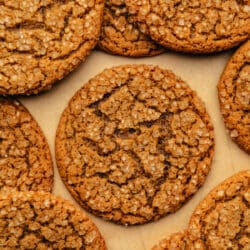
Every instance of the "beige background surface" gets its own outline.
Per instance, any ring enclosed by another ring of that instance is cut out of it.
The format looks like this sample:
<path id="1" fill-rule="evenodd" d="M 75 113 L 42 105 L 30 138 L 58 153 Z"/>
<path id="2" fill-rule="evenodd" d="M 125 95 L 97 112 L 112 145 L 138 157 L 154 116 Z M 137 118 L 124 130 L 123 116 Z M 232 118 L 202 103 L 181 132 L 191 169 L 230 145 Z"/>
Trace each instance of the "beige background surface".
<path id="1" fill-rule="evenodd" d="M 236 144 L 232 142 L 226 132 L 219 110 L 216 85 L 228 59 L 232 56 L 232 51 L 206 56 L 193 56 L 177 54 L 172 52 L 166 52 L 165 54 L 151 58 L 133 59 L 116 56 L 112 56 L 99 51 L 94 51 L 82 65 L 65 79 L 58 83 L 49 91 L 38 96 L 21 98 L 20 99 L 33 115 L 40 125 L 46 136 L 50 145 L 55 167 L 54 194 L 60 195 L 67 199 L 76 203 L 65 188 L 58 174 L 55 161 L 54 150 L 55 133 L 60 116 L 66 106 L 68 101 L 81 86 L 94 76 L 105 68 L 123 64 L 139 64 L 141 63 L 159 65 L 160 67 L 170 69 L 184 80 L 195 90 L 205 103 L 215 128 L 216 142 L 216 149 L 211 171 L 204 185 L 190 201 L 176 213 L 168 216 L 156 222 L 140 226 L 128 227 L 119 226 L 90 215 L 99 228 L 110 250 L 140 250 L 149 249 L 162 238 L 170 234 L 186 227 L 190 216 L 195 207 L 198 203 L 208 192 L 212 188 L 224 179 L 241 170 L 250 169 L 250 156 L 240 150 Z"/>

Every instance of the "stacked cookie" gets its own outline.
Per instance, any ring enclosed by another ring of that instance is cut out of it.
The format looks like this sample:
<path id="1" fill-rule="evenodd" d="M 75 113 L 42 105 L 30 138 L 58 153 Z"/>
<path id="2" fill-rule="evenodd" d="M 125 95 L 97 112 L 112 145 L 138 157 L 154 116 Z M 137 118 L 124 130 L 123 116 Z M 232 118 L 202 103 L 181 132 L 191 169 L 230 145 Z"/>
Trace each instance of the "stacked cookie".
<path id="1" fill-rule="evenodd" d="M 134 57 L 149 56 L 153 56 L 164 52 L 164 49 L 150 38 L 150 37 L 141 32 L 138 26 L 128 15 L 128 10 L 124 0 L 106 0 L 105 3 L 104 14 L 100 37 L 98 44 L 101 49 L 109 53 L 118 55 Z"/>
<path id="2" fill-rule="evenodd" d="M 156 56 L 168 50 L 198 54 L 217 52 L 237 46 L 250 37 L 250 1 L 229 0 L 225 1 L 196 1 L 176 0 L 172 1 L 130 0 L 106 0 L 32 1 L 28 0 L 12 1 L 0 1 L 0 249 L 106 249 L 105 242 L 96 226 L 81 210 L 67 201 L 50 193 L 53 188 L 53 164 L 48 144 L 40 127 L 28 110 L 18 100 L 5 96 L 22 95 L 34 95 L 51 88 L 54 83 L 65 77 L 82 63 L 96 46 L 109 53 L 129 57 Z M 62 115 L 57 128 L 55 156 L 60 176 L 70 193 L 81 206 L 89 212 L 104 219 L 123 225 L 136 225 L 152 222 L 178 210 L 195 194 L 204 183 L 210 170 L 214 154 L 215 141 L 213 125 L 203 102 L 186 82 L 169 70 L 146 64 L 128 64 L 107 69 L 91 79 L 72 97 Z M 244 171 L 230 178 L 217 187 L 202 201 L 193 214 L 187 229 L 164 240 L 153 249 L 246 249 L 250 248 L 249 233 L 249 199 L 250 177 L 249 171 Z M 221 110 L 227 128 L 232 139 L 249 154 L 250 150 L 250 66 L 250 42 L 246 41 L 236 52 L 229 62 L 218 84 L 218 91 Z"/>
<path id="3" fill-rule="evenodd" d="M 99 46 L 106 51 L 116 54 L 128 56 L 149 56 L 155 54 L 153 52 L 158 44 L 169 49 L 181 52 L 197 53 L 201 54 L 222 51 L 236 46 L 245 40 L 249 38 L 250 28 L 250 6 L 248 1 L 239 1 L 235 0 L 223 1 L 207 1 L 185 0 L 163 1 L 158 0 L 154 1 L 148 0 L 107 0 L 105 5 L 104 18 Z M 162 50 L 157 50 L 159 54 Z"/>

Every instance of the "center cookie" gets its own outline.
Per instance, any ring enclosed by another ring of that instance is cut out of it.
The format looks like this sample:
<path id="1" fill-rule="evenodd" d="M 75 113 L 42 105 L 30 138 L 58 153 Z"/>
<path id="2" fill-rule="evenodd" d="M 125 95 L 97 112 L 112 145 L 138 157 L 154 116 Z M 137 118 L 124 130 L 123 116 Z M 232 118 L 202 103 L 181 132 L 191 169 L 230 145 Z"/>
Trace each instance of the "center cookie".
<path id="1" fill-rule="evenodd" d="M 207 53 L 219 51 L 227 49 L 237 45 L 248 38 L 250 34 L 250 7 L 249 0 L 229 0 L 225 1 L 217 0 L 202 1 L 192 0 L 173 0 L 169 1 L 165 0 L 125 0 L 130 15 L 139 25 L 142 31 L 151 36 L 153 40 L 166 47 L 179 51 L 195 53 Z"/>
<path id="2" fill-rule="evenodd" d="M 86 1 L 75 1 L 71 0 L 67 1 L 49 0 L 40 1 L 30 0 L 21 0 L 17 1 L 0 1 L 0 94 L 35 94 L 43 90 L 49 89 L 54 82 L 61 79 L 79 65 L 87 56 L 97 43 L 100 31 L 102 14 L 104 4 L 104 0 Z"/>
<path id="3" fill-rule="evenodd" d="M 214 139 L 213 128 L 203 103 L 185 82 L 171 72 L 155 66 L 141 65 L 125 65 L 105 70 L 91 80 L 79 90 L 69 103 L 62 116 L 58 127 L 56 139 L 56 155 L 59 171 L 66 186 L 77 201 L 85 208 L 94 214 L 121 224 L 140 224 L 152 221 L 177 210 L 192 196 L 203 183 L 209 171 L 214 151 Z"/>

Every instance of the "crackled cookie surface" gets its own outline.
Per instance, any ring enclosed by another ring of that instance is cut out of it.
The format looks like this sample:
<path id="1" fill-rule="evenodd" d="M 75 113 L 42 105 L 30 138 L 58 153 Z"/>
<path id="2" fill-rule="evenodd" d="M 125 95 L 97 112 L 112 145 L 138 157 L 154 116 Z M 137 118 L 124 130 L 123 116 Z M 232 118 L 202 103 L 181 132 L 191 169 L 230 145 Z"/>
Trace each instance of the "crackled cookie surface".
<path id="1" fill-rule="evenodd" d="M 104 50 L 110 53 L 125 56 L 139 57 L 142 56 L 151 56 L 156 55 L 162 53 L 164 49 L 151 40 L 149 37 L 140 32 L 138 27 L 129 18 L 127 10 L 123 0 L 105 0 L 104 19 L 102 25 L 101 34 L 100 39 L 98 45 Z"/>
<path id="2" fill-rule="evenodd" d="M 59 171 L 64 182 L 71 193 L 80 204 L 91 212 L 106 219 L 125 224 L 138 224 L 156 220 L 165 215 L 175 211 L 194 194 L 203 183 L 209 171 L 214 149 L 214 140 L 213 129 L 203 103 L 191 89 L 179 78 L 170 71 L 147 65 L 125 65 L 105 70 L 91 80 L 79 90 L 69 103 L 62 116 L 58 127 L 56 139 L 56 155 Z"/>
<path id="3" fill-rule="evenodd" d="M 149 35 L 160 44 L 166 47 L 179 51 L 195 53 L 208 53 L 227 49 L 237 45 L 248 38 L 250 34 L 250 0 L 229 0 L 225 1 L 217 0 L 200 1 L 194 0 L 175 0 L 171 1 L 153 0 L 125 0 L 129 12 L 134 21 L 138 22 L 141 31 Z"/>
<path id="4" fill-rule="evenodd" d="M 167 238 L 162 240 L 159 244 L 154 246 L 151 250 L 184 250 L 188 249 L 188 232 L 186 231 L 182 232 L 179 232 L 172 235 Z"/>
<path id="5" fill-rule="evenodd" d="M 209 193 L 207 197 L 200 203 L 194 212 L 190 220 L 189 226 L 190 236 L 196 249 L 250 249 L 250 243 L 249 233 L 250 229 L 250 171 L 245 171 L 237 174 L 226 180 Z"/>
<path id="6" fill-rule="evenodd" d="M 191 217 L 188 229 L 183 232 L 176 233 L 161 241 L 158 245 L 153 247 L 152 250 L 202 250 L 209 249 L 213 250 L 224 249 L 242 249 L 246 250 L 250 248 L 250 237 L 249 239 L 250 221 L 250 171 L 243 171 L 227 179 L 210 192 L 198 206 Z"/>
<path id="7" fill-rule="evenodd" d="M 2 98 L 0 96 L 0 191 L 13 190 L 18 190 L 22 191 L 29 190 L 38 191 L 36 190 L 50 191 L 52 190 L 53 182 L 53 166 L 48 145 L 44 136 L 40 128 L 34 119 L 30 114 L 18 101 Z"/>
<path id="8" fill-rule="evenodd" d="M 85 59 L 97 42 L 100 30 L 104 0 L 69 0 L 65 1 L 47 0 L 43 1 L 27 0 L 14 1 L 10 0 L 4 0 L 0 2 L 0 94 L 36 94 L 42 90 L 49 89 L 54 82 L 62 78 L 71 71 Z"/>
<path id="9" fill-rule="evenodd" d="M 34 249 L 41 250 L 64 249 L 84 249 L 88 250 L 92 249 L 105 250 L 106 248 L 105 243 L 96 227 L 85 214 L 78 209 L 69 202 L 48 193 L 38 192 L 14 192 L 7 195 L 3 194 L 0 195 L 0 227 L 1 249 Z"/>
<path id="10" fill-rule="evenodd" d="M 224 71 L 221 77 L 220 81 L 218 85 L 218 92 L 220 103 L 221 111 L 223 115 L 225 124 L 229 132 L 230 137 L 243 149 L 250 155 L 250 40 L 238 49 L 229 62 Z"/>

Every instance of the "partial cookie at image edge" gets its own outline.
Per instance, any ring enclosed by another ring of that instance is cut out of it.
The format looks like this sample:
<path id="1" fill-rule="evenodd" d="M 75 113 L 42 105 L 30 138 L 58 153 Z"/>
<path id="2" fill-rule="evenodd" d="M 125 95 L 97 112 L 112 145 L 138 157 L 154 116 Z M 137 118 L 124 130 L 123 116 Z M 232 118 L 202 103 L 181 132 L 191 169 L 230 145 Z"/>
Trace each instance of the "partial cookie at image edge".
<path id="1" fill-rule="evenodd" d="M 50 149 L 46 138 L 38 123 L 26 108 L 17 99 L 0 97 L 0 129 L 0 181 L 1 179 L 0 191 L 16 190 L 25 191 L 29 190 L 36 191 L 45 191 L 50 192 L 53 188 L 53 182 L 54 172 Z"/>
<path id="2" fill-rule="evenodd" d="M 95 224 L 92 221 L 86 214 L 70 202 L 58 196 L 45 192 L 35 192 L 31 191 L 21 192 L 14 191 L 7 194 L 0 193 L 0 217 L 1 227 L 0 225 L 1 246 L 7 249 L 35 249 L 39 250 L 52 249 L 63 249 L 67 248 L 82 249 L 90 249 L 107 250 L 106 243 Z"/>
<path id="3" fill-rule="evenodd" d="M 250 246 L 250 242 L 246 235 L 245 239 L 242 229 L 249 225 L 249 209 L 246 205 L 240 213 L 245 214 L 245 218 L 242 221 L 241 229 L 236 228 L 233 220 L 238 217 L 238 212 L 234 214 L 235 218 L 229 215 L 231 222 L 222 217 L 227 214 L 227 208 L 220 203 L 220 199 L 222 199 L 221 203 L 225 203 L 228 202 L 226 196 L 224 201 L 223 196 L 227 194 L 233 199 L 236 200 L 242 188 L 245 193 L 241 194 L 245 200 L 249 205 L 250 199 L 250 170 L 246 170 L 237 173 L 226 179 L 211 190 L 201 202 L 197 206 L 191 216 L 188 227 L 185 231 L 175 233 L 160 241 L 157 245 L 153 246 L 152 250 L 179 250 L 198 249 L 202 250 L 209 249 L 226 249 L 226 237 L 219 235 L 212 234 L 213 237 L 205 235 L 202 232 L 206 223 L 211 223 L 207 226 L 211 229 L 206 232 L 213 232 L 211 226 L 218 221 L 218 219 L 214 210 L 215 203 L 219 203 L 219 208 L 221 212 L 221 219 L 219 223 L 224 224 L 224 229 L 222 228 L 223 232 L 232 234 L 229 229 L 239 231 L 241 231 L 242 237 L 237 239 L 235 243 L 233 238 L 232 241 L 242 248 Z M 213 216 L 201 218 L 207 212 L 214 213 Z M 215 242 L 219 245 L 208 246 L 207 244 L 212 244 Z M 231 209 L 236 209 L 238 205 L 234 204 Z M 232 243 L 228 242 L 228 244 L 232 247 Z M 226 211 L 223 213 L 223 209 Z"/>
<path id="4" fill-rule="evenodd" d="M 220 108 L 224 121 L 224 123 L 232 140 L 236 142 L 241 149 L 250 154 L 250 87 L 250 40 L 249 40 L 236 50 L 236 51 L 227 64 L 220 78 L 219 82 L 217 86 L 218 96 L 220 104 Z"/>
<path id="5" fill-rule="evenodd" d="M 104 0 L 98 0 L 94 2 L 89 2 L 89 6 L 82 2 L 73 1 L 61 2 L 51 0 L 52 4 L 42 3 L 34 3 L 34 6 L 19 6 L 18 2 L 9 3 L 1 8 L 0 15 L 4 28 L 0 34 L 1 53 L 0 58 L 0 94 L 5 95 L 32 95 L 50 89 L 52 85 L 62 79 L 84 62 L 97 43 L 98 42 L 103 14 Z M 38 9 L 41 11 L 34 13 Z"/>

